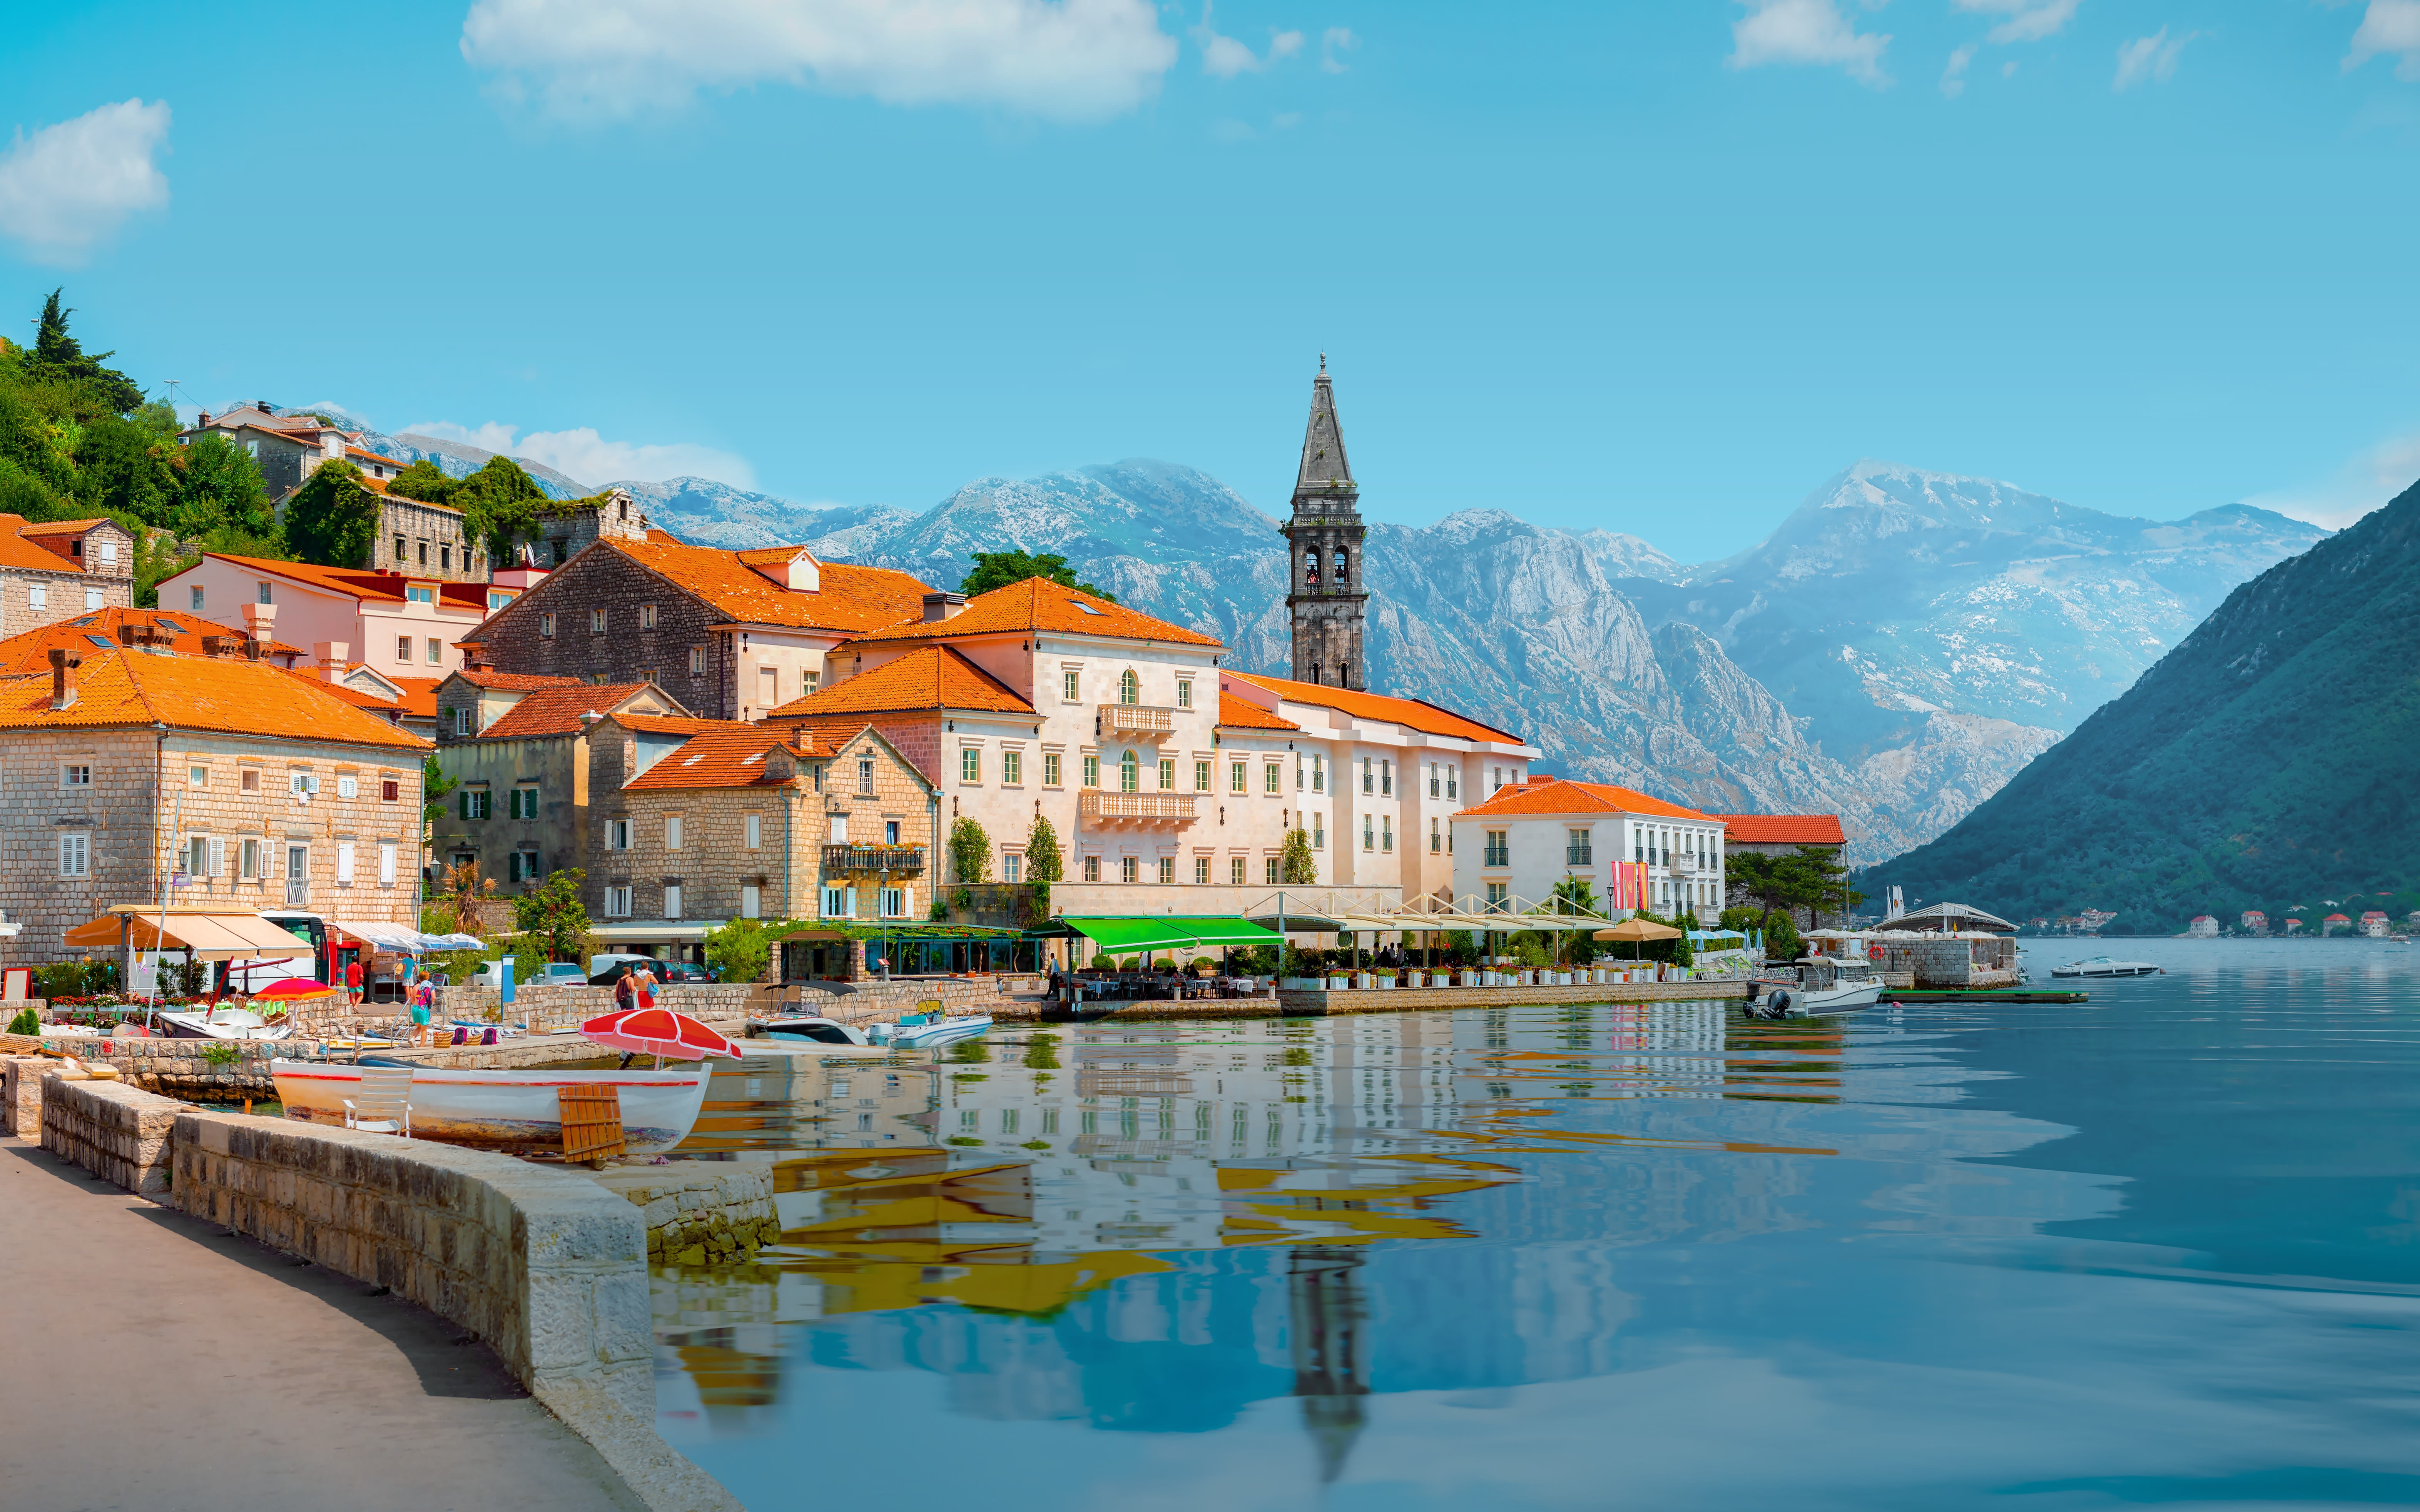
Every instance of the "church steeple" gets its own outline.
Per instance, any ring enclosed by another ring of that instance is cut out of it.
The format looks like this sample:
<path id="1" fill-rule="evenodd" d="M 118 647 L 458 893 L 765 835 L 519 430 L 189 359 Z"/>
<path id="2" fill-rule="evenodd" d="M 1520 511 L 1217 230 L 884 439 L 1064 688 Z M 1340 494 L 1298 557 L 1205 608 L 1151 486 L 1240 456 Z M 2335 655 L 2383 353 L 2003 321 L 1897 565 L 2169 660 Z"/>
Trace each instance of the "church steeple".
<path id="1" fill-rule="evenodd" d="M 1361 585 L 1362 549 L 1367 532 L 1357 513 L 1357 488 L 1350 471 L 1324 353 L 1316 375 L 1290 519 L 1280 532 L 1290 540 L 1288 601 L 1293 638 L 1293 676 L 1298 681 L 1360 689 L 1368 687 L 1363 638 L 1367 594 Z"/>

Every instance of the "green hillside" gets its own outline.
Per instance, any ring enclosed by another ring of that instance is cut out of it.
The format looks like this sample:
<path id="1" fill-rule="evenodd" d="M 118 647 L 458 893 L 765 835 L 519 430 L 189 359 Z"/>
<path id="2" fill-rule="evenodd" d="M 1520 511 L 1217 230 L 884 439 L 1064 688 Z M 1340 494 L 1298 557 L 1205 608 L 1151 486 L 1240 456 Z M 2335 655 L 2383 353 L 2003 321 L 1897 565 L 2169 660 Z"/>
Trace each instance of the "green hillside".
<path id="1" fill-rule="evenodd" d="M 2206 912 L 2231 925 L 2240 910 L 2259 907 L 2276 918 L 2299 903 L 2314 922 L 2332 901 L 2348 913 L 2409 901 L 2420 873 L 2420 498 L 2418 485 L 2380 511 L 2238 588 L 2213 614 L 2147 673 L 1938 840 L 1865 872 L 1864 891 L 1898 883 L 1913 897 L 1967 902 L 2016 919 L 2098 908 L 2118 912 L 2117 933 L 2165 933 Z"/>

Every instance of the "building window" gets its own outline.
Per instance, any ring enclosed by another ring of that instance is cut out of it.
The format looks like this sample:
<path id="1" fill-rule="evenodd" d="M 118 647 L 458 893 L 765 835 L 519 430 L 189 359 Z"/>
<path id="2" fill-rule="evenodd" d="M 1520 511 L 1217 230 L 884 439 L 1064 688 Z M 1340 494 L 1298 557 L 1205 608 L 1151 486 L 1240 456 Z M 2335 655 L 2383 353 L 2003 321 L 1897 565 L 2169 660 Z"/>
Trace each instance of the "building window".
<path id="1" fill-rule="evenodd" d="M 437 591 L 432 587 L 426 585 L 408 585 L 407 590 L 407 600 L 411 603 L 434 605 Z"/>
<path id="2" fill-rule="evenodd" d="M 628 850 L 630 846 L 630 822 L 627 819 L 612 819 L 607 825 L 607 849 L 612 850 Z"/>
<path id="3" fill-rule="evenodd" d="M 1096 883 L 1100 881 L 1100 857 L 1096 855 L 1085 855 L 1082 859 L 1082 880 L 1089 883 Z"/>
<path id="4" fill-rule="evenodd" d="M 428 638 L 426 643 L 426 661 L 428 666 L 441 666 L 442 659 L 442 641 L 437 638 Z"/>
<path id="5" fill-rule="evenodd" d="M 1134 671 L 1130 669 L 1122 673 L 1119 682 L 1119 702 L 1123 705 L 1135 705 L 1139 703 L 1139 679 Z"/>
<path id="6" fill-rule="evenodd" d="M 1381 853 L 1391 854 L 1393 850 L 1393 838 L 1391 826 L 1391 815 L 1382 815 L 1381 820 Z"/>
<path id="7" fill-rule="evenodd" d="M 821 912 L 823 917 L 844 918 L 851 917 L 852 893 L 846 887 L 827 887 L 822 889 L 822 903 Z"/>
<path id="8" fill-rule="evenodd" d="M 190 588 L 190 609 L 195 613 L 202 613 L 205 608 L 206 596 L 204 588 L 199 586 Z"/>
<path id="9" fill-rule="evenodd" d="M 521 786 L 511 789 L 508 796 L 509 817 L 515 820 L 533 821 L 538 818 L 539 789 L 534 786 Z"/>
<path id="10" fill-rule="evenodd" d="M 397 639 L 396 643 L 396 659 L 399 662 L 407 663 L 411 660 L 412 648 L 412 637 L 404 636 Z"/>
<path id="11" fill-rule="evenodd" d="M 682 906 L 683 887 L 679 884 L 667 884 L 663 885 L 663 917 L 668 919 L 676 919 L 682 918 Z"/>
<path id="12" fill-rule="evenodd" d="M 380 801 L 391 803 L 399 801 L 399 779 L 382 779 L 380 784 Z"/>
<path id="13" fill-rule="evenodd" d="M 450 546 L 440 544 L 440 560 L 439 564 L 442 570 L 451 570 L 451 554 Z"/>
<path id="14" fill-rule="evenodd" d="M 34 610 L 45 610 L 47 603 L 47 591 L 45 587 L 37 585 L 28 588 L 28 609 Z"/>
<path id="15" fill-rule="evenodd" d="M 1099 785 L 1099 757 L 1095 754 L 1087 754 L 1082 757 L 1081 786 L 1087 789 L 1097 789 Z"/>
<path id="16" fill-rule="evenodd" d="M 631 911 L 631 888 L 626 886 L 606 887 L 604 912 L 608 918 L 628 918 Z"/>
<path id="17" fill-rule="evenodd" d="M 1043 783 L 1046 787 L 1056 788 L 1062 785 L 1062 755 L 1057 752 L 1046 752 L 1043 757 Z"/>
<path id="18" fill-rule="evenodd" d="M 255 837 L 240 841 L 239 856 L 239 879 L 248 881 L 257 881 L 261 874 L 261 841 Z"/>
<path id="19" fill-rule="evenodd" d="M 1015 884 L 1022 882 L 1022 856 L 1020 853 L 1003 853 L 1002 861 L 1002 875 L 1005 882 Z"/>
<path id="20" fill-rule="evenodd" d="M 1196 885 L 1207 885 L 1210 880 L 1211 859 L 1206 856 L 1196 856 L 1193 865 L 1193 880 Z"/>
<path id="21" fill-rule="evenodd" d="M 466 788 L 459 795 L 459 817 L 465 821 L 489 819 L 490 811 L 490 795 L 488 790 Z"/>
<path id="22" fill-rule="evenodd" d="M 1157 764 L 1158 791 L 1173 791 L 1176 787 L 1176 761 L 1172 758 L 1161 758 Z"/>
<path id="23" fill-rule="evenodd" d="M 1450 800 L 1458 796 L 1458 767 L 1449 766 L 1446 770 L 1446 795 Z"/>
<path id="24" fill-rule="evenodd" d="M 256 602 L 265 605 L 272 603 L 272 584 L 267 580 L 256 580 Z"/>
<path id="25" fill-rule="evenodd" d="M 1120 760 L 1121 793 L 1134 793 L 1139 791 L 1139 761 L 1136 753 L 1130 748 L 1122 753 Z"/>
<path id="26" fill-rule="evenodd" d="M 1430 854 L 1434 855 L 1440 854 L 1442 841 L 1439 820 L 1432 816 L 1428 848 Z"/>
<path id="27" fill-rule="evenodd" d="M 1361 760 L 1361 792 L 1367 795 L 1374 793 L 1373 783 L 1374 779 L 1373 758 L 1365 756 Z"/>
<path id="28" fill-rule="evenodd" d="M 335 842 L 335 881 L 338 886 L 349 887 L 354 882 L 355 845 L 352 841 L 346 840 Z"/>
<path id="29" fill-rule="evenodd" d="M 256 767 L 246 767 L 240 772 L 240 791 L 246 793 L 258 793 L 260 783 L 260 773 Z"/>
<path id="30" fill-rule="evenodd" d="M 670 814 L 664 820 L 664 843 L 667 850 L 682 849 L 683 825 L 682 816 Z"/>
<path id="31" fill-rule="evenodd" d="M 491 613 L 510 603 L 514 595 L 509 593 L 490 590 L 487 596 L 487 608 Z"/>
<path id="32" fill-rule="evenodd" d="M 1482 854 L 1482 865 L 1488 867 L 1506 867 L 1510 865 L 1508 831 L 1500 829 L 1484 830 L 1484 841 Z"/>
<path id="33" fill-rule="evenodd" d="M 1393 773 L 1393 763 L 1389 760 L 1381 762 L 1382 795 L 1390 796 L 1394 794 Z"/>
<path id="34" fill-rule="evenodd" d="M 1584 827 L 1568 828 L 1567 856 L 1566 863 L 1568 867 L 1585 867 L 1592 864 L 1591 830 Z"/>
<path id="35" fill-rule="evenodd" d="M 1239 760 L 1230 762 L 1230 792 L 1240 795 L 1248 792 L 1248 763 Z"/>
<path id="36" fill-rule="evenodd" d="M 85 594 L 85 609 L 89 610 L 99 610 L 104 607 L 102 591 L 96 588 L 88 588 Z"/>
<path id="37" fill-rule="evenodd" d="M 1281 766 L 1276 764 L 1269 764 L 1264 765 L 1264 793 L 1269 795 L 1279 795 L 1281 791 Z"/>
<path id="38" fill-rule="evenodd" d="M 1212 782 L 1213 762 L 1206 760 L 1195 760 L 1193 769 L 1193 785 L 1196 792 L 1206 792 L 1210 790 Z"/>
<path id="39" fill-rule="evenodd" d="M 1271 856 L 1264 860 L 1265 884 L 1272 887 L 1280 885 L 1281 876 L 1280 858 Z"/>
<path id="40" fill-rule="evenodd" d="M 80 789 L 88 790 L 91 785 L 91 767 L 87 764 L 67 764 L 60 768 L 61 788 L 72 790 Z"/>
<path id="41" fill-rule="evenodd" d="M 1311 759 L 1311 790 L 1315 793 L 1325 793 L 1325 775 L 1324 757 L 1315 753 Z"/>
<path id="42" fill-rule="evenodd" d="M 608 610 L 601 607 L 591 609 L 590 615 L 591 634 L 603 634 L 607 627 Z"/>
<path id="43" fill-rule="evenodd" d="M 556 615 L 551 611 L 542 611 L 539 616 L 540 624 L 539 631 L 541 638 L 551 639 L 556 635 Z"/>
<path id="44" fill-rule="evenodd" d="M 689 671 L 691 676 L 701 675 L 705 671 L 705 651 L 703 646 L 692 646 L 689 652 Z"/>
<path id="45" fill-rule="evenodd" d="M 763 709 L 769 710 L 780 703 L 778 669 L 768 666 L 759 668 L 759 686 L 758 703 Z"/>
<path id="46" fill-rule="evenodd" d="M 1247 880 L 1247 863 L 1245 857 L 1237 856 L 1230 859 L 1230 885 L 1240 887 L 1245 885 Z"/>
<path id="47" fill-rule="evenodd" d="M 1498 913 L 1509 911 L 1509 884 L 1502 882 L 1490 882 L 1485 885 L 1487 911 Z"/>
<path id="48" fill-rule="evenodd" d="M 870 757 L 858 761 L 858 784 L 857 789 L 859 795 L 871 796 L 875 795 L 875 763 Z"/>
<path id="49" fill-rule="evenodd" d="M 639 626 L 643 631 L 658 628 L 658 606 L 651 603 L 639 606 Z"/>
<path id="50" fill-rule="evenodd" d="M 1162 856 L 1157 858 L 1156 872 L 1158 884 L 1171 887 L 1175 882 L 1175 858 L 1171 856 Z"/>
<path id="51" fill-rule="evenodd" d="M 1192 683 L 1190 679 L 1179 679 L 1177 683 L 1177 707 L 1189 710 L 1193 705 Z"/>
<path id="52" fill-rule="evenodd" d="M 527 850 L 517 850 L 508 854 L 509 881 L 518 885 L 535 883 L 541 877 L 537 852 Z"/>
<path id="53" fill-rule="evenodd" d="M 1440 796 L 1440 783 L 1438 764 L 1433 762 L 1428 764 L 1428 795 L 1433 798 Z"/>
<path id="54" fill-rule="evenodd" d="M 1003 751 L 1001 769 L 1003 784 L 1007 786 L 1021 786 L 1021 752 L 1014 750 Z"/>
<path id="55" fill-rule="evenodd" d="M 427 565 L 428 550 L 428 544 L 425 539 L 416 543 L 417 560 L 417 565 Z"/>
<path id="56" fill-rule="evenodd" d="M 1364 853 L 1374 853 L 1375 834 L 1373 816 L 1365 811 L 1361 838 L 1361 848 Z"/>
<path id="57" fill-rule="evenodd" d="M 1311 836 L 1311 845 L 1314 850 L 1324 850 L 1326 838 L 1324 824 L 1324 815 L 1318 815 L 1313 818 Z"/>
<path id="58" fill-rule="evenodd" d="M 762 815 L 752 813 L 745 816 L 743 822 L 743 847 L 752 850 L 761 848 L 762 831 Z"/>
<path id="59" fill-rule="evenodd" d="M 189 787 L 195 789 L 208 789 L 209 772 L 207 766 L 196 765 L 189 767 Z"/>
<path id="60" fill-rule="evenodd" d="M 892 919 L 905 918 L 908 912 L 908 889 L 901 887 L 882 887 L 880 891 L 880 903 L 883 918 Z"/>
<path id="61" fill-rule="evenodd" d="M 981 755 L 979 747 L 967 746 L 961 748 L 961 782 L 970 784 L 979 784 L 981 780 Z"/>
<path id="62" fill-rule="evenodd" d="M 1130 856 L 1121 857 L 1121 881 L 1131 885 L 1138 880 L 1138 858 Z"/>
<path id="63" fill-rule="evenodd" d="M 350 774 L 339 775 L 337 781 L 337 791 L 339 798 L 348 799 L 357 798 L 359 795 L 359 781 L 357 776 Z"/>
<path id="64" fill-rule="evenodd" d="M 380 871 L 379 881 L 381 886 L 392 887 L 396 882 L 398 846 L 395 841 L 381 841 L 380 845 Z"/>
<path id="65" fill-rule="evenodd" d="M 1066 670 L 1063 675 L 1063 696 L 1064 701 L 1070 702 L 1080 702 L 1080 672 L 1075 670 Z"/>
<path id="66" fill-rule="evenodd" d="M 85 878 L 90 875 L 90 837 L 85 832 L 70 832 L 58 835 L 58 875 L 62 878 Z"/>

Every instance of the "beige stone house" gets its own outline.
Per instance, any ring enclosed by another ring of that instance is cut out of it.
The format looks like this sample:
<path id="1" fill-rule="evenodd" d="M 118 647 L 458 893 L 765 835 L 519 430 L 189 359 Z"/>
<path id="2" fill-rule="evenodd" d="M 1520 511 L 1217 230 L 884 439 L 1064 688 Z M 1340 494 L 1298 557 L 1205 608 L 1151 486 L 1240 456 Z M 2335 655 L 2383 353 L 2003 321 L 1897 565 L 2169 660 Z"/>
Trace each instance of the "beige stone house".
<path id="1" fill-rule="evenodd" d="M 291 908 L 358 921 L 414 922 L 424 742 L 330 695 L 309 679 L 257 659 L 182 656 L 161 648 L 95 648 L 80 659 L 54 648 L 47 674 L 0 678 L 0 906 L 23 932 L 0 945 L 10 964 L 39 964 L 60 958 L 64 933 L 119 904 L 161 902 L 241 913 Z"/>
<path id="2" fill-rule="evenodd" d="M 133 538 L 128 531 L 107 518 L 32 523 L 16 515 L 0 514 L 0 636 L 12 636 L 104 609 L 132 607 Z"/>

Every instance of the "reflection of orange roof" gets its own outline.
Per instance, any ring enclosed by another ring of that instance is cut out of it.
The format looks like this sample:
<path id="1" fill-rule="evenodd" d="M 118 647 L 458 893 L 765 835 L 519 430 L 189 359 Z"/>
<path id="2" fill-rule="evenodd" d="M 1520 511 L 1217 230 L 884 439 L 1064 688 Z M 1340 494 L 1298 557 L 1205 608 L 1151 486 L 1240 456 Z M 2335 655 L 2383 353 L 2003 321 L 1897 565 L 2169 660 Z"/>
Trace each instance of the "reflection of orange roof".
<path id="1" fill-rule="evenodd" d="M 317 682 L 265 664 L 246 661 L 96 650 L 76 676 L 77 702 L 63 711 L 51 709 L 51 678 L 38 674 L 0 681 L 0 729 L 167 725 L 171 728 L 274 735 L 287 740 L 323 740 L 418 750 L 429 745 L 334 697 Z"/>
<path id="2" fill-rule="evenodd" d="M 76 656 L 88 657 L 96 652 L 117 646 L 119 626 L 130 624 L 151 627 L 165 637 L 168 648 L 181 655 L 200 656 L 202 637 L 209 634 L 240 642 L 242 632 L 190 613 L 114 607 L 25 632 L 0 642 L 0 675 L 48 671 L 47 651 L 61 646 Z M 307 655 L 299 648 L 272 640 L 265 648 L 271 656 L 302 656 Z"/>
<path id="3" fill-rule="evenodd" d="M 1523 743 L 1519 735 L 1489 727 L 1422 701 L 1387 696 L 1256 674 L 1234 673 L 1240 679 L 1279 694 L 1284 701 L 1337 709 L 1359 718 L 1386 721 L 1426 733 L 1479 741 Z"/>
<path id="4" fill-rule="evenodd" d="M 1454 817 L 1487 818 L 1575 814 L 1623 813 L 1700 820 L 1714 817 L 1620 786 L 1556 779 L 1503 787 L 1485 801 L 1459 811 Z"/>
<path id="5" fill-rule="evenodd" d="M 579 733 L 583 714 L 594 711 L 601 715 L 613 712 L 614 705 L 648 689 L 648 683 L 617 685 L 586 685 L 532 690 L 494 721 L 477 733 L 480 739 L 551 737 Z"/>
<path id="6" fill-rule="evenodd" d="M 737 623 L 853 631 L 870 629 L 920 612 L 925 585 L 905 572 L 832 563 L 820 563 L 818 591 L 802 593 L 780 586 L 747 563 L 747 557 L 789 559 L 798 549 L 737 551 L 684 545 L 653 531 L 644 542 L 606 536 L 600 542 L 661 575 Z"/>
<path id="7" fill-rule="evenodd" d="M 1216 638 L 1191 630 L 1037 577 L 971 597 L 954 617 L 927 624 L 919 617 L 873 630 L 858 639 L 870 641 L 953 638 L 978 635 L 1045 631 L 1210 646 L 1223 644 Z M 921 617 L 922 597 L 910 612 Z"/>
<path id="8" fill-rule="evenodd" d="M 1725 823 L 1730 842 L 1749 844 L 1767 843 L 1822 845 L 1845 845 L 1845 836 L 1838 816 L 1825 814 L 1786 815 L 1714 815 Z"/>
<path id="9" fill-rule="evenodd" d="M 1034 714 L 1032 704 L 952 647 L 923 647 L 769 712 L 764 718 L 775 720 L 848 714 L 941 709 L 961 709 Z"/>
<path id="10" fill-rule="evenodd" d="M 1236 698 L 1222 691 L 1219 696 L 1218 724 L 1223 727 L 1292 731 L 1300 730 L 1300 725 L 1284 719 L 1250 702 Z"/>
<path id="11" fill-rule="evenodd" d="M 626 785 L 624 791 L 748 786 L 766 781 L 764 757 L 772 749 L 792 740 L 790 729 L 740 724 L 698 733 Z M 801 758 L 830 754 L 810 743 L 804 748 L 790 747 Z"/>

